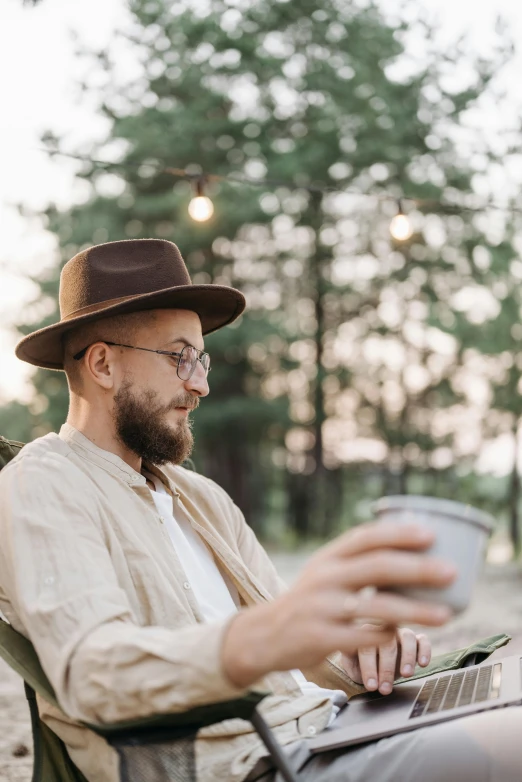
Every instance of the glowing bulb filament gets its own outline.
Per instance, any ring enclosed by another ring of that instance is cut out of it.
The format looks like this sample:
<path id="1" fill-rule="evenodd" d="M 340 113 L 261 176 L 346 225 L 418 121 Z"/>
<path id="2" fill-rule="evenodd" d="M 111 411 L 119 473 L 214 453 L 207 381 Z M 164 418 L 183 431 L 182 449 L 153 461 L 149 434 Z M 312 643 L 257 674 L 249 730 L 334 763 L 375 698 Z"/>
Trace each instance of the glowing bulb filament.
<path id="1" fill-rule="evenodd" d="M 196 221 L 201 222 L 208 220 L 214 214 L 214 206 L 210 198 L 206 196 L 199 195 L 191 199 L 188 208 L 189 216 Z"/>
<path id="2" fill-rule="evenodd" d="M 398 241 L 405 241 L 411 237 L 413 233 L 413 228 L 410 220 L 404 213 L 399 213 L 391 220 L 390 227 L 390 232 L 393 238 Z"/>

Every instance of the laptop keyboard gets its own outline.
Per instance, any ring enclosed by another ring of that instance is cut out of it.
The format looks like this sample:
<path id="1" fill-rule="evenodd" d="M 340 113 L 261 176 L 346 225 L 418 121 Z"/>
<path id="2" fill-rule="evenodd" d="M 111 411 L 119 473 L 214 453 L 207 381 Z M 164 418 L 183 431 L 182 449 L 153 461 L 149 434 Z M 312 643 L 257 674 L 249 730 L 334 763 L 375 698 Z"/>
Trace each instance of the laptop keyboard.
<path id="1" fill-rule="evenodd" d="M 425 682 L 417 697 L 410 715 L 410 719 L 419 717 L 464 706 L 483 701 L 499 698 L 502 672 L 502 663 L 496 664 L 461 670 L 452 675 L 444 675 Z"/>

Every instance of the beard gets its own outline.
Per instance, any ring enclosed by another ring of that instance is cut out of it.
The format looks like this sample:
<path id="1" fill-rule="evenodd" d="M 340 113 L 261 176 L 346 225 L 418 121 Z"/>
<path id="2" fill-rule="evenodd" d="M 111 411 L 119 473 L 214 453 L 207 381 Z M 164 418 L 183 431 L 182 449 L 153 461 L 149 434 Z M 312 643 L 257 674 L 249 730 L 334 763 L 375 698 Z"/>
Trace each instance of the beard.
<path id="1" fill-rule="evenodd" d="M 193 435 L 191 429 L 191 422 L 184 418 L 180 419 L 175 425 L 170 425 L 166 420 L 167 413 L 177 407 L 184 407 L 194 410 L 199 404 L 199 398 L 185 392 L 181 393 L 168 405 L 161 404 L 158 400 L 158 394 L 150 389 L 137 393 L 132 390 L 132 383 L 126 380 L 114 398 L 113 419 L 115 423 L 117 436 L 121 443 L 145 461 L 160 466 L 169 463 L 180 465 L 190 456 L 193 446 Z"/>

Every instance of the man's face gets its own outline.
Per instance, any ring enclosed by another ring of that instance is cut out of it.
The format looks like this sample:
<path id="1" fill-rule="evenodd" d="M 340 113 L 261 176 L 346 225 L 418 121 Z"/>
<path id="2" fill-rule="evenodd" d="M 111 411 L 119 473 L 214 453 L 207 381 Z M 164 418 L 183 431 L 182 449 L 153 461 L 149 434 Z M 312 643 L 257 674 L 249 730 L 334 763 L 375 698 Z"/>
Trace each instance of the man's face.
<path id="1" fill-rule="evenodd" d="M 177 372 L 176 360 L 168 356 L 136 350 L 114 348 L 121 351 L 121 381 L 113 400 L 113 418 L 118 439 L 129 449 L 146 461 L 158 465 L 169 463 L 180 464 L 191 454 L 193 442 L 189 413 L 198 406 L 200 397 L 207 395 L 209 390 L 205 373 L 199 361 L 189 380 L 179 379 Z M 155 322 L 138 332 L 130 344 L 138 347 L 179 352 L 188 344 L 200 350 L 204 349 L 200 321 L 196 313 L 180 310 L 157 310 Z"/>

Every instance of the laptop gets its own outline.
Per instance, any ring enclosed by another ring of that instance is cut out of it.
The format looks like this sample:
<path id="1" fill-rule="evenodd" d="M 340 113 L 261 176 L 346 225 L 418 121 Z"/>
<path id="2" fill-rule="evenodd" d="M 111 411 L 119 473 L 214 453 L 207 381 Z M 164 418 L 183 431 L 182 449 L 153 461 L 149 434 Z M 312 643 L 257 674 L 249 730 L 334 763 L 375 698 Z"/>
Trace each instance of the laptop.
<path id="1" fill-rule="evenodd" d="M 366 693 L 352 698 L 339 714 L 331 727 L 326 729 L 316 738 L 309 741 L 308 746 L 312 752 L 317 753 L 336 748 L 360 744 L 477 712 L 522 704 L 522 656 L 515 655 L 441 674 L 434 674 L 425 678 L 396 685 L 391 695 L 383 696 L 378 692 Z"/>

